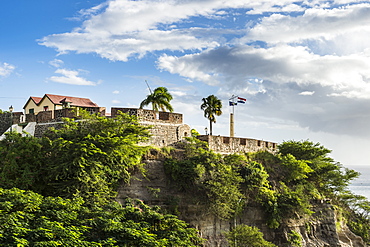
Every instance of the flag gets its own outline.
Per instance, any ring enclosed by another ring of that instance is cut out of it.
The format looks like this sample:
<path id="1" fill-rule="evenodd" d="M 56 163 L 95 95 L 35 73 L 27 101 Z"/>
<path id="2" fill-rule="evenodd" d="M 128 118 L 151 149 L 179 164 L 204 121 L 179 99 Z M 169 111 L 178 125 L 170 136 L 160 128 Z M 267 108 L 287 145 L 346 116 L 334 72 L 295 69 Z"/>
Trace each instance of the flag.
<path id="1" fill-rule="evenodd" d="M 246 101 L 246 99 L 244 98 L 238 97 L 237 103 L 243 103 L 243 105 Z"/>
<path id="2" fill-rule="evenodd" d="M 238 104 L 235 102 L 229 101 L 229 106 L 234 106 Z"/>

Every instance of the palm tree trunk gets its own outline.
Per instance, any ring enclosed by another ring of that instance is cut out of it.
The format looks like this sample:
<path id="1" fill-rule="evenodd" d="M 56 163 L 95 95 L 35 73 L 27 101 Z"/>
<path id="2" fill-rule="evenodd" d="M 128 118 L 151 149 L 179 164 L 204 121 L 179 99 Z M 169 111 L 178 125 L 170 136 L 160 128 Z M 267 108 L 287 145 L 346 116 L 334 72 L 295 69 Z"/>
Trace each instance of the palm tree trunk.
<path id="1" fill-rule="evenodd" d="M 212 121 L 210 119 L 210 135 L 212 135 Z"/>

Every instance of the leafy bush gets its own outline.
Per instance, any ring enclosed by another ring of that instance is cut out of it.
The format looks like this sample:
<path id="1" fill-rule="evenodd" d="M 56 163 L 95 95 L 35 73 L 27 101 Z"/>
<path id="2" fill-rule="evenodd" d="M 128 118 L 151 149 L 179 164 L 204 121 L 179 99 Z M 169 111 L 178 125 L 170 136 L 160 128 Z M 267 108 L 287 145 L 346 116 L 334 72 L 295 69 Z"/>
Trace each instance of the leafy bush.
<path id="1" fill-rule="evenodd" d="M 263 234 L 257 227 L 244 225 L 238 225 L 233 229 L 229 232 L 225 233 L 229 246 L 232 247 L 246 246 L 251 247 L 274 247 L 277 246 L 267 241 L 263 238 Z"/>
<path id="2" fill-rule="evenodd" d="M 0 246 L 83 246 L 174 246 L 198 246 L 202 244 L 203 240 L 197 236 L 197 230 L 187 227 L 186 223 L 171 215 L 164 215 L 137 200 L 133 201 L 128 200 L 123 206 L 116 202 L 110 202 L 92 207 L 85 206 L 82 198 L 64 199 L 57 197 L 45 197 L 33 192 L 20 190 L 15 188 L 10 190 L 0 189 Z"/>
<path id="3" fill-rule="evenodd" d="M 224 157 L 206 149 L 206 145 L 202 142 L 193 138 L 188 138 L 189 143 L 185 145 L 185 159 L 180 160 L 173 158 L 166 159 L 165 168 L 167 174 L 173 180 L 180 190 L 189 192 L 198 195 L 199 199 L 207 202 L 212 212 L 220 218 L 224 219 L 231 218 L 235 213 L 240 201 L 244 196 L 241 192 L 240 184 L 244 181 L 238 172 L 238 165 L 235 164 L 236 159 L 232 159 L 228 156 Z M 207 200 L 203 200 L 202 195 Z"/>

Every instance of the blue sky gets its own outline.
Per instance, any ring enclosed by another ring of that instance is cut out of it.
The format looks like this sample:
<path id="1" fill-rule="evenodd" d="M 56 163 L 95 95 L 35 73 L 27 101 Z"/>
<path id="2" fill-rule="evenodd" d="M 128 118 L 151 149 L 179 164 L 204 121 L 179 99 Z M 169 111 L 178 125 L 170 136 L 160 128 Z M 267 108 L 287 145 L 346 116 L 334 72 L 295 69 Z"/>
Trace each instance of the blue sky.
<path id="1" fill-rule="evenodd" d="M 333 151 L 333 158 L 347 166 L 370 164 L 369 145 L 370 129 L 368 125 L 370 116 L 370 2 L 345 0 L 330 1 L 250 0 L 113 0 L 109 1 L 97 0 L 86 1 L 66 0 L 6 0 L 1 2 L 0 15 L 0 108 L 6 110 L 11 104 L 20 112 L 29 96 L 42 96 L 46 93 L 89 98 L 101 106 L 137 107 L 148 93 L 146 79 L 152 88 L 166 86 L 174 96 L 173 105 L 176 112 L 183 113 L 185 122 L 203 134 L 208 123 L 199 107 L 203 97 L 214 94 L 224 101 L 223 114 L 214 126 L 214 134 L 229 135 L 229 114 L 228 99 L 233 95 L 238 95 L 247 99 L 247 103 L 235 107 L 236 136 L 253 138 L 279 142 L 286 140 L 309 140 L 321 143 Z"/>

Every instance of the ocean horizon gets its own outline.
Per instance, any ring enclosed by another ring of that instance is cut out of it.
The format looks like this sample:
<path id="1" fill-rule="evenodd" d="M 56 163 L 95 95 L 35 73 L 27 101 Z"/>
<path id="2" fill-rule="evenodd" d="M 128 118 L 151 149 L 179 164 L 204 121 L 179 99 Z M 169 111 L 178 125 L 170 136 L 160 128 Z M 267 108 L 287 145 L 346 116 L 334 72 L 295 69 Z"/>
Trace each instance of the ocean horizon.
<path id="1" fill-rule="evenodd" d="M 344 166 L 346 167 L 354 170 L 361 173 L 361 174 L 358 178 L 353 180 L 351 184 L 349 185 L 349 189 L 355 194 L 365 196 L 369 201 L 370 199 L 370 167 L 366 165 L 357 165 L 355 166 Z"/>

